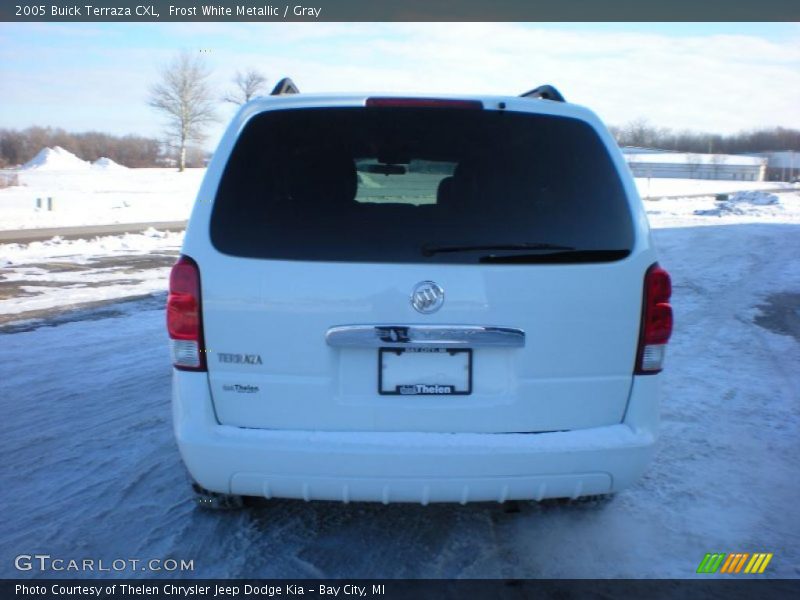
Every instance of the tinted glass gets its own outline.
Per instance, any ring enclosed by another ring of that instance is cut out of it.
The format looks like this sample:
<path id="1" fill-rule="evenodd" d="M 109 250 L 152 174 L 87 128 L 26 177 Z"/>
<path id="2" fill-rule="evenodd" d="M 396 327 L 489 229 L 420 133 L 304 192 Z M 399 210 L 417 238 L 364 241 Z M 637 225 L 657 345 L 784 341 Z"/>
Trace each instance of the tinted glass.
<path id="1" fill-rule="evenodd" d="M 313 261 L 473 263 L 480 262 L 535 262 L 535 257 L 552 256 L 571 262 L 619 259 L 627 254 L 633 243 L 631 218 L 621 182 L 604 146 L 592 128 L 579 120 L 509 112 L 434 108 L 326 108 L 266 112 L 253 118 L 243 130 L 225 169 L 215 201 L 211 226 L 212 243 L 222 252 L 239 256 Z M 531 244 L 549 244 L 564 248 L 532 248 Z"/>

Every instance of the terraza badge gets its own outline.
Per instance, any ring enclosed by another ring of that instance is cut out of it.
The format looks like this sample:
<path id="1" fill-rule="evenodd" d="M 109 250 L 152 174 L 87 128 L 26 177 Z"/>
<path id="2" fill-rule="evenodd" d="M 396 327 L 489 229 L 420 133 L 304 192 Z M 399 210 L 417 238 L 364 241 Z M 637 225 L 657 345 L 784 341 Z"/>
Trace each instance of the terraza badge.
<path id="1" fill-rule="evenodd" d="M 261 356 L 257 354 L 246 354 L 224 353 L 219 353 L 217 354 L 219 362 L 224 363 L 234 363 L 255 365 L 259 365 L 263 364 Z"/>

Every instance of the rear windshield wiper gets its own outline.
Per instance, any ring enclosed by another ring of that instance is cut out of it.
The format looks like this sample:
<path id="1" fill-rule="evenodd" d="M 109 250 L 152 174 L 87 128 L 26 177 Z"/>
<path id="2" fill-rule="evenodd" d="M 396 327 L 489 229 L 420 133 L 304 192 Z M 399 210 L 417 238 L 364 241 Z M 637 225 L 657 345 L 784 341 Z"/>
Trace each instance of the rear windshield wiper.
<path id="1" fill-rule="evenodd" d="M 575 249 L 541 254 L 533 254 L 491 255 L 483 256 L 478 259 L 480 263 L 511 264 L 542 264 L 575 263 L 592 263 L 611 262 L 625 258 L 630 255 L 630 250 L 624 249 L 609 249 L 591 250 L 587 249 L 579 250 Z"/>
<path id="2" fill-rule="evenodd" d="M 503 251 L 557 250 L 574 251 L 575 247 L 555 244 L 535 242 L 529 242 L 525 243 L 488 244 L 468 245 L 425 245 L 421 248 L 423 256 L 431 256 L 441 253 L 450 253 L 476 251 L 490 251 L 494 250 Z"/>

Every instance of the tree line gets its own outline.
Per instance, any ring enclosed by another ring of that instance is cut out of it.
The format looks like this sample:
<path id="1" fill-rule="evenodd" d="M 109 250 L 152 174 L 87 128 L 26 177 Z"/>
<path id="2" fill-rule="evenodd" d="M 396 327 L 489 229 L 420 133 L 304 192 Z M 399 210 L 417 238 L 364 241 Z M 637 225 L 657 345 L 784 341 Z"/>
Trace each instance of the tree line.
<path id="1" fill-rule="evenodd" d="M 162 144 L 159 140 L 135 135 L 117 136 L 99 132 L 72 133 L 59 128 L 33 126 L 22 130 L 8 129 L 0 129 L 0 168 L 20 165 L 30 160 L 43 148 L 60 146 L 86 161 L 94 161 L 102 157 L 107 157 L 122 165 L 130 167 L 153 167 L 159 165 L 159 159 L 162 155 Z"/>
<path id="2" fill-rule="evenodd" d="M 690 153 L 729 154 L 737 154 L 787 150 L 800 151 L 800 130 L 777 127 L 746 131 L 725 135 L 691 131 L 678 131 L 654 126 L 644 119 L 638 119 L 619 127 L 610 127 L 611 131 L 620 146 L 629 146 L 667 150 Z"/>

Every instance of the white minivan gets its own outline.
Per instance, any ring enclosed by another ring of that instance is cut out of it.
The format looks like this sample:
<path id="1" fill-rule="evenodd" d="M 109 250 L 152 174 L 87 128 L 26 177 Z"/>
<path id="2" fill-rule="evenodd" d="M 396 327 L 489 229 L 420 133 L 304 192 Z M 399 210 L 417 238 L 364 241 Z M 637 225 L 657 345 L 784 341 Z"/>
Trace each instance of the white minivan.
<path id="1" fill-rule="evenodd" d="M 670 275 L 658 265 L 645 214 L 633 180 L 612 136 L 590 110 L 568 103 L 549 85 L 520 96 L 316 95 L 279 93 L 247 103 L 233 119 L 210 163 L 187 228 L 182 254 L 171 272 L 167 317 L 174 364 L 173 407 L 176 439 L 201 503 L 216 507 L 239 506 L 243 497 L 426 503 L 561 498 L 611 494 L 631 485 L 646 467 L 656 440 L 658 380 L 672 326 Z"/>

